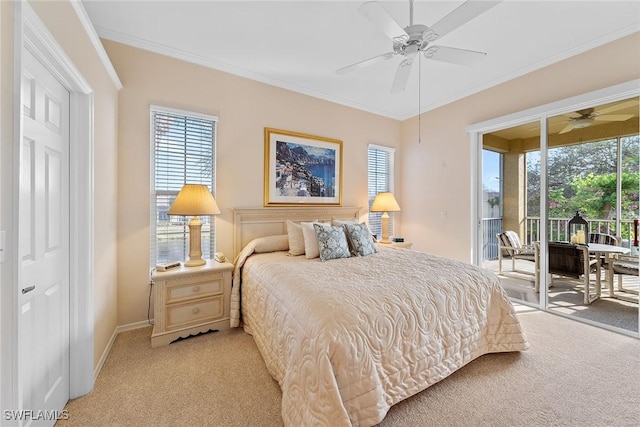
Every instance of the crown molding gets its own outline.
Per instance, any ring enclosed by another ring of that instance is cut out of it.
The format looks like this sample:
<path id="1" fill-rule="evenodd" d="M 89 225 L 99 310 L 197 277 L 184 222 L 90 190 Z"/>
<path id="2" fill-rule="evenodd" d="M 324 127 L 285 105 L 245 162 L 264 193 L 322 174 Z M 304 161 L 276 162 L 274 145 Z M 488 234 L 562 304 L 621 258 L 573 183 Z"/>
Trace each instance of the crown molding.
<path id="1" fill-rule="evenodd" d="M 79 0 L 71 0 L 70 3 L 79 19 L 85 31 L 98 55 L 99 58 L 117 90 L 121 90 L 123 86 L 118 76 L 116 71 L 107 54 L 89 17 L 81 1 Z"/>
<path id="2" fill-rule="evenodd" d="M 268 77 L 255 72 L 191 52 L 119 32 L 96 26 L 97 31 L 99 36 L 105 39 L 191 63 L 231 74 L 292 91 L 352 108 L 402 121 L 403 117 L 391 111 L 372 108 L 367 105 L 355 102 L 304 87 Z"/>
<path id="3" fill-rule="evenodd" d="M 373 108 L 369 105 L 364 104 L 268 77 L 255 72 L 191 52 L 165 45 L 98 26 L 94 28 L 102 38 L 170 57 L 225 72 L 242 77 L 324 100 L 348 107 L 393 119 L 403 121 L 491 88 L 571 57 L 640 31 L 640 24 L 632 24 L 599 38 L 586 42 L 581 45 L 535 63 L 511 73 L 506 74 L 485 84 L 477 86 L 471 89 L 459 92 L 435 102 L 419 106 L 419 109 L 413 109 L 407 112 L 400 113 L 378 108 Z"/>

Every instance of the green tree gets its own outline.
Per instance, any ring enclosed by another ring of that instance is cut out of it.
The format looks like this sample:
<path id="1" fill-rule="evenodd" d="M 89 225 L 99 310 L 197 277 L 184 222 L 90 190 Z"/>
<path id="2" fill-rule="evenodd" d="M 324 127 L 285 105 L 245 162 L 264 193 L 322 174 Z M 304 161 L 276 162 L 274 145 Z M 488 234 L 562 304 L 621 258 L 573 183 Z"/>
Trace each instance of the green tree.
<path id="1" fill-rule="evenodd" d="M 596 175 L 592 173 L 584 177 L 576 177 L 571 184 L 575 195 L 568 204 L 572 211 L 579 210 L 588 218 L 609 219 L 614 219 L 616 214 L 616 192 L 617 178 L 615 173 Z M 623 172 L 621 182 L 622 192 L 625 193 L 637 192 L 640 182 L 639 178 L 637 173 Z M 633 211 L 632 201 L 628 199 L 622 201 L 622 211 Z M 637 204 L 634 209 L 637 211 Z"/>
<path id="2" fill-rule="evenodd" d="M 585 216 L 593 218 L 605 218 L 612 219 L 615 215 L 615 175 L 617 160 L 617 145 L 615 139 L 552 148 L 548 152 L 549 217 L 572 217 L 576 209 L 584 212 Z M 640 136 L 621 137 L 623 181 L 622 196 L 623 219 L 629 219 L 638 217 L 639 192 L 638 181 L 639 147 Z M 540 216 L 540 152 L 527 153 L 527 197 L 528 201 L 527 212 L 528 216 Z"/>

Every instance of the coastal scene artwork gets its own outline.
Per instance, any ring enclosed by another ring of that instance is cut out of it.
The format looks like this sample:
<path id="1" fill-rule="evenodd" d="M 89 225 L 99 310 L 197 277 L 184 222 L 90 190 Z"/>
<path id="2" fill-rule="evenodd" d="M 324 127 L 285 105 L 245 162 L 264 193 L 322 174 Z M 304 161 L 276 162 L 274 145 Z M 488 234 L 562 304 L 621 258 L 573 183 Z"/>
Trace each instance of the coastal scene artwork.
<path id="1" fill-rule="evenodd" d="M 265 128 L 265 206 L 279 206 L 307 204 L 312 205 L 341 205 L 341 173 L 342 141 L 338 140 L 276 129 Z"/>

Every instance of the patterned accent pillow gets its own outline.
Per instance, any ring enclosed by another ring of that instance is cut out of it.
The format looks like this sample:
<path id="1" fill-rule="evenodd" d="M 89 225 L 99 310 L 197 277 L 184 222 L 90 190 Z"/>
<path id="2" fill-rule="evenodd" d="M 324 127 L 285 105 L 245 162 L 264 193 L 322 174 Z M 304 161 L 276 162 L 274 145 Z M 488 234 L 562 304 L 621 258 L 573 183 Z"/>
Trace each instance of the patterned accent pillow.
<path id="1" fill-rule="evenodd" d="M 313 226 L 316 232 L 318 243 L 320 260 L 324 261 L 332 259 L 345 258 L 350 257 L 350 253 L 344 230 L 342 227 L 333 226 L 314 223 Z"/>
<path id="2" fill-rule="evenodd" d="M 354 256 L 366 256 L 377 252 L 377 249 L 373 241 L 372 236 L 365 222 L 359 224 L 345 224 L 343 225 L 351 250 L 351 254 Z"/>

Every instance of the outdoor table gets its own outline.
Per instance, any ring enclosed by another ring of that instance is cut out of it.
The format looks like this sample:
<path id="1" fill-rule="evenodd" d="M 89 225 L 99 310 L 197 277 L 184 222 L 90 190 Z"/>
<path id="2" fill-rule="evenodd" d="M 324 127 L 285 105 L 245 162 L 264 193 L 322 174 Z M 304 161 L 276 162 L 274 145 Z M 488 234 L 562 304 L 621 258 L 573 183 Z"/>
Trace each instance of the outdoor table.
<path id="1" fill-rule="evenodd" d="M 610 259 L 611 254 L 629 254 L 631 249 L 620 246 L 593 243 L 589 243 L 588 246 L 590 253 L 594 254 L 597 260 L 596 269 L 597 291 L 597 295 L 600 296 L 601 290 L 600 286 L 601 264 L 602 255 L 604 255 L 604 260 L 606 265 L 609 266 L 611 262 Z M 607 274 L 605 280 L 607 283 L 609 291 L 609 296 L 613 298 L 617 298 L 614 292 L 613 285 L 613 278 L 611 274 Z"/>

